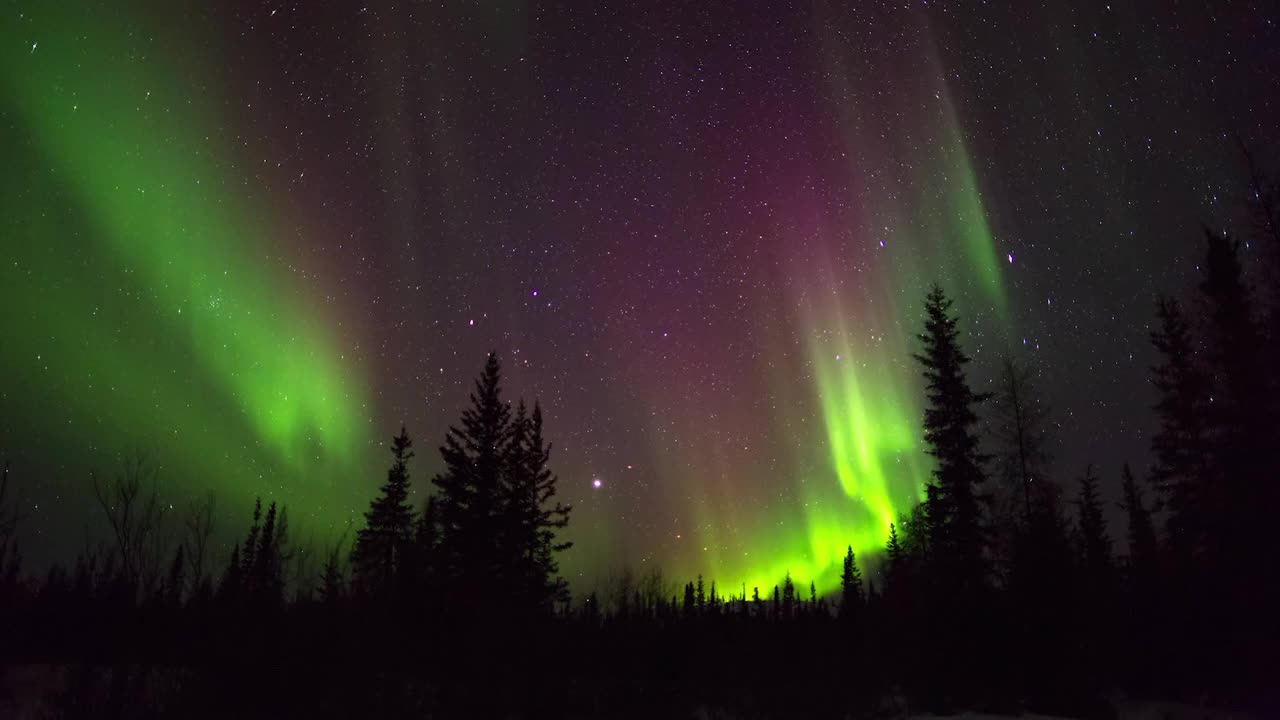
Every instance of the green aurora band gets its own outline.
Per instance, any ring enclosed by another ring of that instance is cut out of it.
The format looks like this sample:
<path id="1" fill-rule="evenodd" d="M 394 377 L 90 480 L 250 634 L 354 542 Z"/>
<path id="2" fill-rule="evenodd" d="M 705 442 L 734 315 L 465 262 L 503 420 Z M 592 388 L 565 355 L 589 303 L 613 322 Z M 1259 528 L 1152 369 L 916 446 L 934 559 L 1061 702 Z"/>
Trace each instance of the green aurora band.
<path id="1" fill-rule="evenodd" d="M 174 64 L 173 58 L 192 58 L 192 48 L 174 51 L 184 38 L 158 39 L 132 18 L 77 11 L 73 2 L 42 7 L 38 20 L 23 17 L 5 36 L 2 78 L 6 113 L 16 125 L 6 146 L 22 148 L 4 182 L 5 216 L 15 219 L 12 262 L 4 266 L 1 293 L 10 348 L 2 371 L 17 391 L 5 404 L 37 421 L 51 393 L 92 421 L 104 452 L 140 448 L 183 482 L 163 486 L 173 501 L 215 486 L 238 508 L 263 491 L 331 524 L 350 513 L 348 505 L 314 502 L 335 499 L 331 484 L 367 458 L 366 393 L 357 363 L 337 343 L 323 299 L 278 260 L 291 249 L 277 247 L 284 228 L 257 219 L 267 215 L 252 198 L 262 181 L 224 166 L 232 150 L 214 127 L 222 104 L 204 75 Z M 110 457 L 97 456 L 98 470 L 113 470 Z"/>

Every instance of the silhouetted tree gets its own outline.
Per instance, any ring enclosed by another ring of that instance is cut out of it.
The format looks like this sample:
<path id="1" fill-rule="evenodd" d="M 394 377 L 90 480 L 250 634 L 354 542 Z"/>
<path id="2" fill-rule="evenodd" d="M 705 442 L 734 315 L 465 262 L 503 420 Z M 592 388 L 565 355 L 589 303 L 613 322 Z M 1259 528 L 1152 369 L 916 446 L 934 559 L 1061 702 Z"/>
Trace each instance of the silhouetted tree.
<path id="1" fill-rule="evenodd" d="M 557 540 L 557 533 L 568 525 L 570 507 L 555 501 L 557 478 L 547 466 L 551 448 L 543 436 L 543 414 L 539 404 L 535 403 L 532 414 L 526 418 L 524 404 L 521 400 L 512 423 L 503 486 L 503 514 L 510 576 L 519 580 L 514 599 L 534 611 L 548 612 L 554 604 L 568 600 L 568 584 L 558 573 L 556 554 L 571 547 L 573 543 Z"/>
<path id="2" fill-rule="evenodd" d="M 209 492 L 202 498 L 194 500 L 189 504 L 184 520 L 184 535 L 182 542 L 186 562 L 189 568 L 190 586 L 194 597 L 200 595 L 200 586 L 208 583 L 206 564 L 209 542 L 214 532 L 216 513 L 216 499 L 213 493 Z"/>
<path id="3" fill-rule="evenodd" d="M 462 412 L 461 427 L 450 427 L 440 451 L 446 468 L 431 480 L 438 490 L 439 528 L 437 559 L 441 588 L 462 596 L 453 598 L 452 606 L 461 611 L 483 612 L 485 605 L 494 601 L 502 583 L 503 559 L 510 548 L 503 547 L 502 486 L 511 429 L 510 407 L 501 399 L 501 369 L 496 355 L 491 352 L 470 396 L 470 406 Z"/>
<path id="4" fill-rule="evenodd" d="M 8 603 L 16 600 L 19 588 L 19 577 L 21 570 L 21 557 L 17 544 L 17 530 L 23 515 L 17 508 L 10 495 L 10 467 L 5 463 L 0 479 L 0 601 Z"/>
<path id="5" fill-rule="evenodd" d="M 1017 488 L 1024 521 L 1031 516 L 1032 509 L 1032 485 L 1038 477 L 1042 476 L 1050 459 L 1048 448 L 1048 410 L 1036 394 L 1031 371 L 1018 365 L 1012 357 L 1006 355 L 1002 360 L 999 390 L 992 403 L 994 416 L 993 429 L 999 449 L 996 457 L 1001 478 L 1007 490 Z"/>
<path id="6" fill-rule="evenodd" d="M 181 605 L 183 600 L 186 569 L 183 545 L 179 545 L 174 554 L 164 586 L 163 599 L 163 604 L 171 606 Z"/>
<path id="7" fill-rule="evenodd" d="M 861 571 L 857 566 L 854 553 L 850 544 L 844 558 L 841 579 L 841 597 L 840 616 L 847 620 L 852 620 L 857 617 L 864 603 L 863 589 Z M 891 524 L 891 543 L 896 544 L 896 533 Z"/>
<path id="8" fill-rule="evenodd" d="M 1114 563 L 1112 543 L 1108 535 L 1097 486 L 1098 480 L 1090 464 L 1080 479 L 1076 504 L 1078 513 L 1077 526 L 1085 576 L 1091 584 L 1094 592 L 1102 592 L 1109 587 L 1113 577 Z"/>
<path id="9" fill-rule="evenodd" d="M 283 601 L 285 588 L 284 571 L 288 538 L 287 512 L 282 506 L 278 511 L 276 502 L 271 502 L 257 536 L 257 544 L 250 563 L 244 569 L 248 600 L 253 606 L 266 609 L 278 607 Z"/>
<path id="10" fill-rule="evenodd" d="M 394 459 L 378 497 L 371 501 L 369 509 L 365 514 L 366 526 L 358 531 L 352 550 L 351 559 L 354 585 L 362 593 L 386 601 L 406 590 L 415 570 L 412 561 L 414 557 L 411 546 L 414 536 L 414 510 L 409 501 L 410 487 L 407 463 L 414 455 L 411 441 L 403 425 L 400 433 L 392 439 L 391 450 Z"/>
<path id="11" fill-rule="evenodd" d="M 95 473 L 90 473 L 96 500 L 108 521 L 114 542 L 113 551 L 119 564 L 122 584 L 132 587 L 131 593 L 150 597 L 161 583 L 166 546 L 160 500 L 156 488 L 159 470 L 149 463 L 141 453 L 126 460 L 120 470 L 112 479 L 104 481 Z"/>
<path id="12" fill-rule="evenodd" d="M 327 548 L 325 552 L 325 564 L 319 580 L 319 599 L 324 605 L 333 606 L 341 603 L 346 596 L 346 579 L 341 563 L 342 551 L 350 526 L 348 525 L 332 546 Z"/>
<path id="13" fill-rule="evenodd" d="M 1208 308 L 1206 347 L 1212 394 L 1206 412 L 1212 427 L 1208 437 L 1212 463 L 1210 478 L 1199 495 L 1197 510 L 1205 512 L 1214 547 L 1209 548 L 1214 562 L 1227 563 L 1239 558 L 1243 564 L 1229 570 L 1243 572 L 1262 558 L 1249 557 L 1255 548 L 1266 547 L 1267 537 L 1248 537 L 1269 524 L 1260 511 L 1271 502 L 1278 467 L 1268 446 L 1275 433 L 1273 411 L 1270 406 L 1269 383 L 1274 368 L 1267 369 L 1263 356 L 1264 342 L 1257 319 L 1252 292 L 1243 275 L 1237 240 L 1205 229 L 1207 247 L 1200 288 Z"/>
<path id="14" fill-rule="evenodd" d="M 1207 379 L 1197 365 L 1189 322 L 1176 300 L 1160 296 L 1157 301 L 1157 319 L 1160 327 L 1151 334 L 1151 341 L 1161 358 L 1153 369 L 1153 382 L 1159 395 L 1155 408 L 1160 426 L 1151 443 L 1155 459 L 1151 473 L 1152 480 L 1168 507 L 1167 533 L 1171 544 L 1184 555 L 1193 551 L 1200 541 L 1201 528 L 1196 520 L 1197 507 L 1207 475 L 1206 454 L 1205 409 L 1209 400 Z"/>
<path id="15" fill-rule="evenodd" d="M 924 368 L 928 401 L 924 421 L 925 439 L 930 453 L 935 459 L 935 468 L 927 502 L 931 552 L 948 578 L 946 582 L 958 591 L 979 586 L 985 581 L 985 534 L 982 527 L 980 487 L 985 479 L 983 468 L 984 457 L 979 451 L 979 439 L 973 428 L 978 422 L 975 407 L 989 398 L 988 394 L 974 393 L 969 387 L 964 371 L 969 359 L 960 346 L 956 319 L 949 314 L 953 303 L 936 283 L 927 295 L 925 332 L 918 336 L 925 349 L 915 356 Z"/>
<path id="16" fill-rule="evenodd" d="M 233 608 L 239 605 L 243 592 L 244 576 L 240 550 L 240 545 L 236 544 L 232 548 L 228 564 L 220 581 L 216 594 L 216 598 L 220 605 L 227 608 Z"/>
<path id="17" fill-rule="evenodd" d="M 906 556 L 899 539 L 895 523 L 890 523 L 890 531 L 886 546 L 886 562 L 885 575 L 887 592 L 894 592 L 905 570 Z"/>
<path id="18" fill-rule="evenodd" d="M 1146 586 L 1153 582 L 1158 571 L 1157 542 L 1149 510 L 1144 503 L 1143 494 L 1128 464 L 1124 464 L 1122 472 L 1122 490 L 1124 499 L 1120 506 L 1126 513 L 1128 523 L 1127 538 L 1129 549 L 1128 573 L 1132 584 Z"/>
<path id="19" fill-rule="evenodd" d="M 415 591 L 421 599 L 430 603 L 439 581 L 439 518 L 438 499 L 434 495 L 427 498 L 422 510 L 418 515 L 414 529 L 414 549 L 413 558 L 416 572 Z"/>
<path id="20" fill-rule="evenodd" d="M 782 612 L 785 617 L 793 617 L 795 609 L 796 593 L 794 584 L 788 571 L 785 576 L 783 585 L 782 596 Z"/>

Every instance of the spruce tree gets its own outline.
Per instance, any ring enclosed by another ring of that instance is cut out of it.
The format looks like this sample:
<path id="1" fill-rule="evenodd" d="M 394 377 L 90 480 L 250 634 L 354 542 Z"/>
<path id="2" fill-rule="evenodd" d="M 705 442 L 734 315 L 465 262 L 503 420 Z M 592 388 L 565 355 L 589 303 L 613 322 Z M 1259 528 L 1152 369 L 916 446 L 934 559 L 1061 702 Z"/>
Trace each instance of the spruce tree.
<path id="1" fill-rule="evenodd" d="M 567 526 L 571 508 L 555 500 L 558 479 L 548 467 L 551 449 L 543 435 L 543 413 L 536 401 L 531 415 L 526 416 L 525 403 L 520 401 L 511 425 L 503 487 L 503 518 L 508 554 L 506 558 L 511 576 L 520 582 L 514 593 L 516 600 L 535 612 L 547 612 L 555 603 L 568 600 L 567 582 L 559 576 L 556 554 L 569 548 L 573 544 L 558 539 L 557 532 Z"/>
<path id="2" fill-rule="evenodd" d="M 226 609 L 232 609 L 238 607 L 242 595 L 243 581 L 243 572 L 240 551 L 240 546 L 237 544 L 232 547 L 228 565 L 221 579 L 215 596 L 218 603 Z"/>
<path id="3" fill-rule="evenodd" d="M 394 459 L 378 497 L 373 500 L 365 514 L 366 526 L 358 531 L 352 550 L 351 557 L 354 584 L 360 593 L 387 602 L 406 589 L 413 577 L 414 510 L 409 501 L 410 487 L 407 463 L 414 455 L 406 428 L 402 426 L 400 433 L 392 439 L 390 450 Z"/>
<path id="4" fill-rule="evenodd" d="M 252 556 L 252 562 L 245 565 L 245 574 L 247 597 L 252 605 L 260 609 L 274 609 L 283 602 L 285 585 L 284 572 L 286 558 L 285 551 L 288 540 L 287 510 L 273 502 L 269 506 L 259 532 L 250 534 L 257 536 L 257 544 Z"/>
<path id="5" fill-rule="evenodd" d="M 793 616 L 795 608 L 796 596 L 796 592 L 794 584 L 788 571 L 784 578 L 782 594 L 782 607 L 783 615 L 788 618 Z"/>
<path id="6" fill-rule="evenodd" d="M 1223 569 L 1240 578 L 1265 558 L 1269 540 L 1270 510 L 1263 510 L 1271 502 L 1278 467 L 1269 446 L 1275 434 L 1274 412 L 1270 402 L 1269 383 L 1275 369 L 1266 367 L 1262 334 L 1256 316 L 1252 290 L 1244 278 L 1237 241 L 1205 229 L 1207 247 L 1200 288 L 1207 305 L 1206 356 L 1212 391 L 1209 405 L 1211 477 L 1199 499 L 1199 509 L 1207 514 L 1205 531 L 1212 542 L 1210 561 L 1223 564 Z"/>
<path id="7" fill-rule="evenodd" d="M 1158 398 L 1155 406 L 1159 427 L 1151 442 L 1154 459 L 1151 478 L 1168 510 L 1167 535 L 1176 555 L 1185 559 L 1200 543 L 1202 524 L 1197 521 L 1198 506 L 1207 480 L 1207 444 L 1205 423 L 1206 409 L 1209 399 L 1208 382 L 1196 359 L 1190 325 L 1179 303 L 1171 298 L 1159 297 L 1156 309 L 1159 326 L 1151 335 L 1151 341 L 1160 356 L 1159 362 L 1151 369 Z"/>
<path id="8" fill-rule="evenodd" d="M 333 606 L 339 604 L 345 596 L 345 579 L 340 565 L 338 548 L 335 548 L 327 554 L 325 565 L 320 578 L 319 600 L 327 606 Z"/>
<path id="9" fill-rule="evenodd" d="M 434 495 L 426 499 L 422 512 L 418 514 L 414 530 L 414 556 L 416 577 L 415 586 L 419 599 L 426 601 L 432 600 L 438 581 L 439 520 L 438 500 Z"/>
<path id="10" fill-rule="evenodd" d="M 844 558 L 841 579 L 841 587 L 842 593 L 840 611 L 840 616 L 847 620 L 852 620 L 857 617 L 864 603 L 862 579 L 860 571 L 856 564 L 855 555 L 850 545 Z M 891 541 L 896 543 L 896 534 L 891 536 Z"/>
<path id="11" fill-rule="evenodd" d="M 894 523 L 890 523 L 889 529 L 890 531 L 886 546 L 887 570 L 888 583 L 891 587 L 896 583 L 896 579 L 901 575 L 904 569 L 905 555 Z"/>
<path id="12" fill-rule="evenodd" d="M 510 407 L 501 400 L 501 367 L 496 355 L 491 352 L 470 396 L 470 406 L 462 412 L 461 427 L 450 427 L 440 451 L 446 468 L 431 480 L 436 487 L 439 512 L 438 566 L 441 587 L 456 595 L 447 600 L 459 610 L 482 612 L 486 604 L 496 602 L 504 563 L 502 504 L 502 484 L 510 433 Z"/>
<path id="13" fill-rule="evenodd" d="M 1114 568 L 1114 561 L 1112 543 L 1108 535 L 1097 486 L 1098 480 L 1090 464 L 1080 479 L 1076 503 L 1078 514 L 1077 527 L 1081 553 L 1085 575 L 1094 592 L 1103 593 L 1109 589 Z"/>
<path id="14" fill-rule="evenodd" d="M 985 478 L 983 467 L 984 457 L 979 451 L 979 439 L 974 429 L 978 421 L 975 408 L 990 396 L 971 391 L 965 376 L 965 366 L 971 361 L 960 346 L 956 319 L 950 313 L 952 302 L 936 283 L 926 297 L 925 332 L 918 337 L 924 346 L 923 352 L 915 356 L 924 368 L 928 403 L 924 419 L 925 440 L 935 463 L 927 507 L 931 551 L 947 583 L 957 590 L 975 589 L 984 583 L 986 574 L 984 558 L 985 535 L 982 525 L 980 488 Z"/>
<path id="15" fill-rule="evenodd" d="M 1157 542 L 1149 510 L 1145 504 L 1142 492 L 1128 464 L 1125 464 L 1122 471 L 1122 488 L 1124 500 L 1120 507 L 1125 511 L 1128 521 L 1127 538 L 1129 549 L 1128 573 L 1131 585 L 1147 590 L 1154 581 L 1157 571 Z"/>

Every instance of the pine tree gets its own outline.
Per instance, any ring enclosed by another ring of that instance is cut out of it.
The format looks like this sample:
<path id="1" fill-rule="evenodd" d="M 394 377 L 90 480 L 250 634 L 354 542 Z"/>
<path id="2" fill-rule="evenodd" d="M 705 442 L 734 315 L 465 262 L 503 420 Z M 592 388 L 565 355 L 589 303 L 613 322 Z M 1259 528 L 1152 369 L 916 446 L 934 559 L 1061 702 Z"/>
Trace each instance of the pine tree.
<path id="1" fill-rule="evenodd" d="M 227 567 L 219 584 L 216 596 L 217 601 L 225 608 L 234 608 L 238 606 L 242 595 L 243 581 L 243 572 L 239 544 L 233 546 Z"/>
<path id="2" fill-rule="evenodd" d="M 896 524 L 890 523 L 889 535 L 885 545 L 885 562 L 883 566 L 883 594 L 890 600 L 889 604 L 896 608 L 900 607 L 909 595 L 909 563 L 910 559 L 905 547 L 900 539 Z"/>
<path id="3" fill-rule="evenodd" d="M 1159 395 L 1155 408 L 1160 426 L 1151 443 L 1154 460 L 1151 477 L 1168 509 L 1167 534 L 1176 554 L 1184 558 L 1198 546 L 1203 529 L 1196 516 L 1207 478 L 1205 412 L 1209 397 L 1207 379 L 1197 365 L 1190 326 L 1178 301 L 1161 296 L 1157 301 L 1157 319 L 1160 327 L 1151 334 L 1151 341 L 1162 359 L 1153 369 L 1153 382 Z"/>
<path id="4" fill-rule="evenodd" d="M 696 608 L 700 614 L 704 612 L 706 604 L 706 599 L 703 579 L 701 574 L 699 574 L 696 579 L 695 594 Z"/>
<path id="5" fill-rule="evenodd" d="M 259 544 L 259 535 L 261 531 L 262 514 L 261 499 L 256 497 L 250 530 L 246 539 L 241 546 L 242 550 L 240 564 L 245 576 L 245 583 L 249 582 L 249 570 L 255 566 L 257 549 Z"/>
<path id="6" fill-rule="evenodd" d="M 360 592 L 383 601 L 391 600 L 397 593 L 403 592 L 412 581 L 413 571 L 414 510 L 409 501 L 410 487 L 407 463 L 414 455 L 406 428 L 402 426 L 400 434 L 392 439 L 391 450 L 394 459 L 378 497 L 371 501 L 369 509 L 365 514 L 366 526 L 357 532 L 351 555 L 354 583 Z"/>
<path id="7" fill-rule="evenodd" d="M 697 608 L 696 593 L 693 582 L 688 582 L 684 588 L 683 603 L 683 611 L 686 616 L 692 616 Z"/>
<path id="8" fill-rule="evenodd" d="M 438 582 L 437 558 L 439 547 L 439 519 L 438 500 L 434 495 L 426 499 L 422 512 L 418 516 L 414 530 L 414 557 L 416 576 L 416 589 L 421 599 L 426 600 L 431 598 Z"/>
<path id="9" fill-rule="evenodd" d="M 320 580 L 319 600 L 325 605 L 332 606 L 341 602 L 345 595 L 345 580 L 339 562 L 339 553 L 335 550 L 327 554 L 326 561 Z"/>
<path id="10" fill-rule="evenodd" d="M 1126 513 L 1128 521 L 1127 539 L 1129 547 L 1129 560 L 1128 567 L 1131 584 L 1137 587 L 1148 588 L 1154 581 L 1157 571 L 1157 542 L 1149 510 L 1145 505 L 1142 491 L 1134 477 L 1128 464 L 1124 464 L 1122 472 L 1124 502 L 1120 506 Z"/>
<path id="11" fill-rule="evenodd" d="M 857 566 L 854 553 L 850 545 L 844 558 L 841 579 L 841 587 L 842 593 L 840 611 L 840 616 L 845 619 L 852 620 L 857 617 L 864 603 L 862 579 L 860 570 Z M 896 544 L 896 534 L 891 526 L 891 543 Z"/>
<path id="12" fill-rule="evenodd" d="M 248 598 L 253 605 L 261 609 L 271 609 L 279 606 L 284 600 L 284 570 L 286 558 L 284 549 L 287 544 L 288 529 L 287 512 L 282 506 L 278 511 L 276 502 L 271 502 L 257 537 L 257 545 L 252 555 L 252 563 L 246 565 L 245 579 Z"/>
<path id="13" fill-rule="evenodd" d="M 571 547 L 572 543 L 557 540 L 558 531 L 567 526 L 571 508 L 555 501 L 557 478 L 547 466 L 550 458 L 550 446 L 543 437 L 543 416 L 540 404 L 535 402 L 532 414 L 526 418 L 525 404 L 521 401 L 517 408 L 506 455 L 506 472 L 503 485 L 503 517 L 511 576 L 519 579 L 520 585 L 515 591 L 516 598 L 533 611 L 548 611 L 554 603 L 568 600 L 567 582 L 559 576 L 556 554 Z"/>
<path id="14" fill-rule="evenodd" d="M 1233 574 L 1249 572 L 1246 567 L 1265 561 L 1270 511 L 1262 511 L 1272 499 L 1277 467 L 1269 446 L 1275 432 L 1275 415 L 1270 401 L 1269 382 L 1274 368 L 1265 367 L 1263 337 L 1257 321 L 1252 291 L 1243 276 L 1238 241 L 1205 229 L 1207 247 L 1200 289 L 1208 307 L 1206 354 L 1212 392 L 1207 414 L 1212 426 L 1208 438 L 1212 464 L 1210 480 L 1199 497 L 1198 510 L 1205 512 L 1212 562 L 1241 564 L 1223 567 Z M 1259 530 L 1262 536 L 1248 537 Z M 1248 557 L 1258 550 L 1260 556 Z"/>
<path id="15" fill-rule="evenodd" d="M 794 615 L 796 598 L 796 592 L 794 584 L 788 571 L 784 578 L 782 594 L 782 607 L 783 615 L 789 618 Z"/>
<path id="16" fill-rule="evenodd" d="M 1098 480 L 1090 464 L 1080 479 L 1078 496 L 1076 502 L 1078 513 L 1078 534 L 1085 573 L 1095 592 L 1104 592 L 1109 588 L 1114 567 L 1112 543 L 1107 534 L 1105 520 L 1102 510 L 1102 505 L 1097 488 Z"/>
<path id="17" fill-rule="evenodd" d="M 511 429 L 510 407 L 501 400 L 501 369 L 496 354 L 490 353 L 480 377 L 475 381 L 469 407 L 462 412 L 461 427 L 450 427 L 440 451 L 446 468 L 431 480 L 438 490 L 439 526 L 438 559 L 441 587 L 465 596 L 449 599 L 459 610 L 482 612 L 486 604 L 496 601 L 504 564 L 502 502 L 502 484 Z"/>
<path id="18" fill-rule="evenodd" d="M 928 403 L 924 420 L 925 440 L 936 463 L 927 503 L 931 552 L 947 577 L 946 582 L 959 590 L 966 588 L 975 589 L 984 583 L 986 574 L 984 558 L 985 535 L 981 522 L 981 504 L 983 497 L 979 491 L 985 477 L 983 466 L 985 458 L 979 451 L 979 439 L 973 428 L 977 423 L 976 407 L 990 397 L 986 394 L 973 393 L 963 371 L 969 359 L 959 345 L 956 319 L 949 314 L 953 303 L 936 283 L 926 298 L 925 332 L 918 336 L 924 346 L 924 352 L 915 356 L 924 368 Z"/>

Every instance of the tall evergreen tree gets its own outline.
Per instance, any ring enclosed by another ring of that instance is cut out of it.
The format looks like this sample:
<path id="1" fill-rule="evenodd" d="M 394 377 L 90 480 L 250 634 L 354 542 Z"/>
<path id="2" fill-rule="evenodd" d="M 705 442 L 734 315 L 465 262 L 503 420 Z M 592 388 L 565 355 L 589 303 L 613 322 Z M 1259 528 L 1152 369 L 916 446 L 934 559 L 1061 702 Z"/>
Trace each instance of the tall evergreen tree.
<path id="1" fill-rule="evenodd" d="M 384 601 L 392 599 L 396 594 L 406 589 L 415 570 L 412 566 L 415 516 L 413 508 L 409 501 L 410 488 L 407 462 L 415 455 L 406 428 L 402 426 L 400 433 L 392 439 L 391 450 L 394 459 L 378 497 L 371 501 L 369 509 L 365 514 L 366 525 L 357 533 L 351 556 L 354 583 L 359 592 Z"/>
<path id="2" fill-rule="evenodd" d="M 900 542 L 895 523 L 890 523 L 889 534 L 886 546 L 885 585 L 886 593 L 895 593 L 899 592 L 906 568 L 905 564 L 906 560 L 905 552 Z"/>
<path id="3" fill-rule="evenodd" d="M 1080 479 L 1076 504 L 1078 513 L 1077 526 L 1081 553 L 1085 575 L 1095 592 L 1105 592 L 1110 585 L 1114 568 L 1114 562 L 1112 542 L 1107 533 L 1101 502 L 1097 486 L 1098 480 L 1090 464 Z"/>
<path id="4" fill-rule="evenodd" d="M 1151 341 L 1160 356 L 1159 363 L 1152 368 L 1154 385 L 1159 395 L 1155 408 L 1160 427 L 1150 442 L 1154 457 L 1151 478 L 1168 510 L 1167 533 L 1169 541 L 1179 556 L 1186 557 L 1199 543 L 1202 529 L 1196 521 L 1197 506 L 1207 480 L 1205 410 L 1209 401 L 1208 383 L 1196 360 L 1190 325 L 1179 303 L 1171 298 L 1159 297 L 1156 309 L 1159 326 L 1151 335 Z"/>
<path id="5" fill-rule="evenodd" d="M 234 608 L 238 606 L 242 595 L 243 581 L 243 569 L 239 543 L 232 547 L 228 564 L 219 583 L 215 596 L 218 603 L 225 608 Z"/>
<path id="6" fill-rule="evenodd" d="M 252 605 L 260 609 L 271 609 L 279 606 L 284 600 L 285 581 L 284 574 L 288 536 L 287 510 L 273 502 L 269 506 L 257 537 L 257 543 L 250 563 L 245 566 L 247 598 Z"/>
<path id="7" fill-rule="evenodd" d="M 1129 547 L 1128 575 L 1131 585 L 1138 587 L 1148 587 L 1154 580 L 1157 573 L 1157 542 L 1149 510 L 1145 504 L 1142 492 L 1128 464 L 1125 464 L 1122 471 L 1122 480 L 1123 502 L 1120 507 L 1125 511 L 1128 520 L 1127 539 Z"/>
<path id="8" fill-rule="evenodd" d="M 856 563 L 855 555 L 850 544 L 844 558 L 841 579 L 841 597 L 840 616 L 845 619 L 852 620 L 856 618 L 864 603 L 864 598 L 861 572 Z M 891 542 L 896 543 L 896 534 L 891 525 Z"/>
<path id="9" fill-rule="evenodd" d="M 530 609 L 544 611 L 568 598 L 567 582 L 558 574 L 556 554 L 569 548 L 573 544 L 557 539 L 558 531 L 567 526 L 571 508 L 555 501 L 557 478 L 548 467 L 551 447 L 543 437 L 543 413 L 536 401 L 531 415 L 526 416 L 525 404 L 521 401 L 512 422 L 503 487 L 503 514 L 511 576 L 518 579 L 519 585 L 515 590 L 516 598 Z"/>
<path id="10" fill-rule="evenodd" d="M 956 319 L 950 313 L 952 302 L 936 283 L 926 297 L 925 332 L 918 336 L 925 349 L 915 356 L 924 368 L 928 402 L 924 420 L 925 440 L 936 464 L 927 503 L 931 551 L 948 584 L 975 589 L 983 584 L 986 575 L 984 558 L 985 534 L 982 526 L 981 487 L 985 477 L 983 466 L 985 458 L 979 451 L 979 439 L 974 429 L 978 421 L 975 408 L 989 398 L 988 394 L 972 392 L 965 376 L 965 367 L 970 360 L 960 346 Z"/>
<path id="11" fill-rule="evenodd" d="M 794 613 L 796 598 L 796 592 L 794 584 L 788 571 L 785 576 L 783 585 L 782 596 L 782 612 L 785 617 L 792 617 Z"/>
<path id="12" fill-rule="evenodd" d="M 461 427 L 450 427 L 440 451 L 446 468 L 431 480 L 437 489 L 439 520 L 438 561 L 441 587 L 466 596 L 449 599 L 457 608 L 479 613 L 487 603 L 495 602 L 501 586 L 500 579 L 504 563 L 502 504 L 502 486 L 511 431 L 511 410 L 501 399 L 501 367 L 496 355 L 491 352 L 470 396 L 470 406 L 462 412 Z"/>
<path id="13" fill-rule="evenodd" d="M 434 495 L 427 498 L 422 511 L 418 515 L 414 530 L 414 549 L 415 569 L 417 574 L 416 589 L 422 599 L 431 598 L 436 588 L 438 580 L 439 519 L 438 500 Z"/>
<path id="14" fill-rule="evenodd" d="M 1266 368 L 1262 335 L 1256 316 L 1252 291 L 1244 278 L 1237 241 L 1205 229 L 1207 247 L 1200 289 L 1208 307 L 1206 353 L 1212 392 L 1207 414 L 1212 426 L 1208 437 L 1212 470 L 1199 498 L 1198 510 L 1205 512 L 1213 562 L 1229 564 L 1238 558 L 1244 565 L 1229 568 L 1233 572 L 1245 572 L 1245 566 L 1255 565 L 1259 557 L 1245 558 L 1256 549 L 1267 547 L 1268 537 L 1249 537 L 1254 532 L 1270 524 L 1261 510 L 1271 502 L 1278 466 L 1269 446 L 1275 432 L 1273 411 L 1270 406 L 1269 383 L 1274 368 Z"/>

